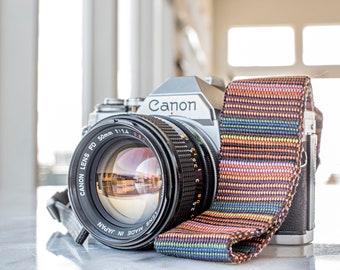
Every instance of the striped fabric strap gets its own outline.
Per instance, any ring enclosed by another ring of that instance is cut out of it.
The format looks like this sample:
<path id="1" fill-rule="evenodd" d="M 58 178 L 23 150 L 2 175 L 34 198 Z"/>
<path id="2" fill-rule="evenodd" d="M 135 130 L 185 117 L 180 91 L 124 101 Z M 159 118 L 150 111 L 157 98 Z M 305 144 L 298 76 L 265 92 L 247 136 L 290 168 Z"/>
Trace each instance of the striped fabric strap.
<path id="1" fill-rule="evenodd" d="M 209 209 L 192 220 L 187 221 L 168 231 L 158 236 L 154 244 L 156 251 L 169 255 L 188 258 L 233 263 L 240 263 L 252 259 L 267 245 L 274 233 L 278 230 L 287 214 L 293 198 L 300 171 L 302 151 L 303 122 L 305 109 L 312 109 L 310 79 L 305 76 L 261 78 L 242 80 L 235 80 L 227 86 L 223 108 L 221 112 L 220 127 L 221 141 L 218 186 L 214 201 Z"/>

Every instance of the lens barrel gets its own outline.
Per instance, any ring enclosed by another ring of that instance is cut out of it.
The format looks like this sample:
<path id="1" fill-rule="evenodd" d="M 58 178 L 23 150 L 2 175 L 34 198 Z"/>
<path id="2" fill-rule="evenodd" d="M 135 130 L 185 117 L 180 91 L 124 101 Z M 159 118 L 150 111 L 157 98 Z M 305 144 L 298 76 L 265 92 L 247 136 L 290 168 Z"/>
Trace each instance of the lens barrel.
<path id="1" fill-rule="evenodd" d="M 169 117 L 163 117 L 133 114 L 119 114 L 108 117 L 94 125 L 83 138 L 75 151 L 70 165 L 69 178 L 69 193 L 71 205 L 79 221 L 90 234 L 99 241 L 108 246 L 121 249 L 140 249 L 150 247 L 154 239 L 159 233 L 195 216 L 208 209 L 214 197 L 217 178 L 217 157 L 208 141 L 196 136 L 193 128 L 189 128 L 184 124 Z"/>

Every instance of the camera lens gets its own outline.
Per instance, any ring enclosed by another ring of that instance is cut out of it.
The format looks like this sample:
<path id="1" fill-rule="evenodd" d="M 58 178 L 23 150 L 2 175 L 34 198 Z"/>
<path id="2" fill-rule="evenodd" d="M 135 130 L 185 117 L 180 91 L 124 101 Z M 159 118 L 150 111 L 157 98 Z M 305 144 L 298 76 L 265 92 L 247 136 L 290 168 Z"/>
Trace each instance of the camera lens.
<path id="1" fill-rule="evenodd" d="M 94 125 L 83 138 L 75 151 L 70 165 L 69 176 L 69 194 L 71 205 L 78 219 L 85 229 L 97 240 L 108 246 L 121 249 L 140 249 L 150 247 L 156 236 L 165 230 L 193 217 L 208 209 L 214 197 L 217 179 L 217 154 L 210 142 L 204 137 L 203 132 L 187 124 L 167 117 L 150 116 L 134 114 L 118 114 L 106 118 Z"/>
<path id="2" fill-rule="evenodd" d="M 97 172 L 98 183 L 97 188 L 98 196 L 105 210 L 115 219 L 120 222 L 128 224 L 136 224 L 144 221 L 151 216 L 156 209 L 159 203 L 161 187 L 162 186 L 161 171 L 159 163 L 155 155 L 152 150 L 139 142 L 131 143 L 131 141 L 121 140 L 116 145 L 112 145 L 103 155 L 100 159 Z"/>

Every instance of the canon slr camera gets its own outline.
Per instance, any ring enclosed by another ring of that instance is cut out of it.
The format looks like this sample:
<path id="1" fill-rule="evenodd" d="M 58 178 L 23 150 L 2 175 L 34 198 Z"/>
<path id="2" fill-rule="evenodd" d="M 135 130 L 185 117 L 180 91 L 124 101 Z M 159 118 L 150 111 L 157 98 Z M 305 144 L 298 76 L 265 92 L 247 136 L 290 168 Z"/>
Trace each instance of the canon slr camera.
<path id="1" fill-rule="evenodd" d="M 168 80 L 144 99 L 130 99 L 126 100 L 106 99 L 104 103 L 97 105 L 95 111 L 90 114 L 89 124 L 84 131 L 84 136 L 75 151 L 70 165 L 68 193 L 72 208 L 83 230 L 105 245 L 120 249 L 143 249 L 151 246 L 156 236 L 166 230 L 207 210 L 214 199 L 218 178 L 218 157 L 220 144 L 219 123 L 219 114 L 223 105 L 225 85 L 222 80 L 212 79 L 202 80 L 197 77 L 176 77 Z M 303 166 L 297 192 L 288 217 L 273 239 L 273 243 L 284 244 L 303 244 L 313 240 L 314 216 L 314 186 L 315 164 L 315 126 L 313 112 L 306 112 L 305 133 L 304 140 L 305 148 Z"/>

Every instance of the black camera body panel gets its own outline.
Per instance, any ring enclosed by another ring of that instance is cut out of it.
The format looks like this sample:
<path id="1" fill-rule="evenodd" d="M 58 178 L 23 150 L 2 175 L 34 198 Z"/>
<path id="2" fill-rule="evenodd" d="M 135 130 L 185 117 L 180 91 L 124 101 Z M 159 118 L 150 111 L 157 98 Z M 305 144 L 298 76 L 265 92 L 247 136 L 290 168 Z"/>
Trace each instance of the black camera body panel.
<path id="1" fill-rule="evenodd" d="M 291 245 L 300 245 L 309 243 L 313 241 L 314 233 L 313 235 L 315 224 L 315 177 L 317 162 L 317 136 L 315 133 L 315 125 L 313 122 L 313 114 L 310 114 L 312 118 L 310 122 L 307 120 L 305 125 L 306 133 L 304 137 L 303 146 L 304 151 L 303 151 L 301 171 L 293 201 L 288 214 L 280 228 L 273 237 L 270 243 L 272 244 Z"/>

